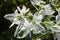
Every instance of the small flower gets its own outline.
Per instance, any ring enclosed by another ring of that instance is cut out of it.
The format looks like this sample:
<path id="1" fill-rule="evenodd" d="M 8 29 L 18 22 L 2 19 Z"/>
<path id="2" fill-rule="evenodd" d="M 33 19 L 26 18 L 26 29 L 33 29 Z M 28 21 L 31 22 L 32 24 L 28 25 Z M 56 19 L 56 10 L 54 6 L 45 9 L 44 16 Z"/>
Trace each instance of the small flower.
<path id="1" fill-rule="evenodd" d="M 34 23 L 32 24 L 33 28 L 33 34 L 43 33 L 41 32 L 46 30 L 45 29 L 40 23 L 41 23 L 44 16 L 39 14 L 40 13 L 36 12 L 33 17 L 33 19 Z"/>
<path id="2" fill-rule="evenodd" d="M 43 18 L 43 15 L 41 15 L 37 12 L 36 12 L 33 17 L 33 20 L 37 23 L 35 24 L 40 24 Z"/>
<path id="3" fill-rule="evenodd" d="M 36 5 L 40 7 L 42 8 L 44 7 L 41 7 L 44 3 L 45 4 L 47 3 L 41 0 L 30 0 L 30 1 L 34 8 L 36 8 L 36 10 L 40 10 L 36 7 Z"/>
<path id="4" fill-rule="evenodd" d="M 20 32 L 20 31 L 26 30 L 21 38 L 24 38 L 29 33 L 29 29 L 26 27 L 25 26 L 30 26 L 27 21 L 25 20 L 25 13 L 27 13 L 29 11 L 29 9 L 26 9 L 26 7 L 23 5 L 22 9 L 20 10 L 20 8 L 19 7 L 17 7 L 18 10 L 15 10 L 15 12 L 11 14 L 8 14 L 4 16 L 6 19 L 10 20 L 12 23 L 9 28 L 11 28 L 15 24 L 17 25 L 16 30 L 14 34 L 14 37 L 16 37 L 17 36 L 17 38 Z M 20 13 L 17 12 L 19 11 Z M 22 19 L 20 20 L 20 19 Z M 20 30 L 20 29 L 22 29 Z M 26 34 L 25 33 L 26 32 Z M 24 35 L 26 35 L 24 36 Z M 27 29 L 26 28 L 27 28 Z M 26 31 L 27 31 L 27 32 Z"/>
<path id="5" fill-rule="evenodd" d="M 51 9 L 53 8 L 49 5 L 51 4 L 46 4 L 48 5 L 44 5 L 44 9 L 39 11 L 39 13 L 43 14 L 44 15 L 51 15 L 55 12 Z"/>
<path id="6" fill-rule="evenodd" d="M 11 27 L 15 24 L 19 25 L 21 21 L 22 20 L 19 20 L 21 16 L 23 19 L 24 16 L 22 15 L 26 13 L 30 10 L 25 8 L 27 7 L 25 7 L 24 4 L 21 11 L 19 7 L 17 7 L 18 10 L 15 10 L 14 14 L 8 14 L 4 16 L 4 17 L 12 22 L 11 26 L 9 27 Z M 19 11 L 20 13 L 17 12 Z"/>
<path id="7" fill-rule="evenodd" d="M 32 5 L 36 5 L 45 4 L 45 2 L 41 0 L 30 0 L 32 4 Z"/>
<path id="8" fill-rule="evenodd" d="M 20 12 L 21 13 L 25 14 L 26 13 L 29 11 L 29 7 L 27 10 L 26 8 L 23 4 L 23 6 L 21 10 L 18 6 L 17 8 Z"/>
<path id="9" fill-rule="evenodd" d="M 16 25 L 20 24 L 20 21 L 16 18 L 14 18 L 18 15 L 18 11 L 17 10 L 13 13 L 15 14 L 8 14 L 4 16 L 4 17 L 12 22 L 12 23 L 9 28 L 11 28 L 14 24 L 18 24 Z"/>

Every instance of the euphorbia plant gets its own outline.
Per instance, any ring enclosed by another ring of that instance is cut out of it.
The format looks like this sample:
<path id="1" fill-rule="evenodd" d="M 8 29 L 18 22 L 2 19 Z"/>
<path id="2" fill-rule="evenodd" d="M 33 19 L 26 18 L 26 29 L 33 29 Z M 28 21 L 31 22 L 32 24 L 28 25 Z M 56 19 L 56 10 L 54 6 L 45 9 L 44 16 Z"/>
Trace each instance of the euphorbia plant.
<path id="1" fill-rule="evenodd" d="M 47 33 L 48 32 L 55 33 L 56 32 L 60 32 L 60 24 L 59 26 L 60 22 L 60 17 L 59 19 L 60 14 L 59 16 L 60 11 L 59 13 L 60 8 L 56 8 L 54 5 L 55 4 L 50 1 L 52 0 L 49 0 L 50 4 L 47 4 L 45 1 L 41 0 L 30 0 L 30 1 L 32 5 L 35 9 L 36 11 L 35 12 L 31 12 L 30 8 L 28 8 L 24 5 L 23 4 L 21 9 L 18 5 L 17 8 L 14 13 L 10 14 L 6 14 L 4 17 L 12 22 L 12 23 L 9 28 L 10 28 L 14 25 L 16 24 L 17 25 L 16 30 L 14 34 L 14 37 L 21 38 L 19 39 L 24 38 L 29 34 L 30 38 L 31 37 L 33 36 L 30 34 L 42 34 L 43 35 Z M 56 16 L 53 15 L 57 9 L 58 13 L 58 15 Z M 56 10 L 53 10 L 53 7 L 51 6 L 52 4 L 54 6 Z M 51 18 L 53 18 L 54 16 L 55 20 L 51 20 Z M 50 30 L 51 30 L 51 31 L 50 32 Z M 31 33 L 31 32 L 32 32 L 33 33 Z M 56 38 L 57 38 L 57 37 L 56 36 Z M 58 37 L 58 39 L 59 39 L 59 38 Z"/>

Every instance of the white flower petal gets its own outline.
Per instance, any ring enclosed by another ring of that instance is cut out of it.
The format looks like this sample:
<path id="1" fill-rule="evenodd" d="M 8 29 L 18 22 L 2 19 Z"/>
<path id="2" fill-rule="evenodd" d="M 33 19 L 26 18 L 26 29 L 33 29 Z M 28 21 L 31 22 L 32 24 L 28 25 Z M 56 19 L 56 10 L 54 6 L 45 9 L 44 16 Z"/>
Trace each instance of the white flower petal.
<path id="1" fill-rule="evenodd" d="M 36 4 L 31 0 L 30 0 L 33 6 L 34 5 Z"/>
<path id="2" fill-rule="evenodd" d="M 16 28 L 16 30 L 14 34 L 14 36 L 15 38 L 19 30 L 20 25 L 19 24 Z"/>
<path id="3" fill-rule="evenodd" d="M 24 26 L 24 27 L 21 28 L 21 30 L 24 30 L 28 28 Z"/>
<path id="4" fill-rule="evenodd" d="M 37 14 L 39 13 L 35 13 L 33 17 L 34 21 L 38 24 L 40 24 L 43 18 L 43 15 L 38 14 L 40 15 Z"/>
<path id="5" fill-rule="evenodd" d="M 10 28 L 16 23 L 13 22 L 10 26 L 9 28 Z"/>
<path id="6" fill-rule="evenodd" d="M 34 26 L 33 24 L 33 34 L 36 34 L 43 33 L 41 32 L 46 30 L 44 29 L 39 26 L 35 24 Z"/>
<path id="7" fill-rule="evenodd" d="M 34 5 L 39 5 L 42 4 L 40 3 L 45 4 L 45 2 L 41 0 L 30 0 L 33 6 Z"/>
<path id="8" fill-rule="evenodd" d="M 59 23 L 60 21 L 60 15 L 57 15 L 56 18 L 56 23 Z"/>
<path id="9" fill-rule="evenodd" d="M 25 18 L 24 19 L 25 23 L 24 21 L 24 26 L 26 26 L 30 25 L 28 20 Z"/>
<path id="10" fill-rule="evenodd" d="M 58 29 L 50 28 L 53 34 L 55 32 L 60 32 L 60 29 Z"/>
<path id="11" fill-rule="evenodd" d="M 51 26 L 53 27 L 49 29 L 51 29 L 53 33 L 56 32 L 60 32 L 60 25 L 53 25 L 55 26 Z"/>
<path id="12" fill-rule="evenodd" d="M 21 12 L 21 9 L 17 6 L 18 11 Z"/>
<path id="13" fill-rule="evenodd" d="M 52 15 L 54 12 L 51 7 L 50 4 L 48 4 L 44 6 L 44 10 L 42 12 L 43 15 Z"/>
<path id="14" fill-rule="evenodd" d="M 57 9 L 59 16 L 60 14 L 60 8 Z"/>
<path id="15" fill-rule="evenodd" d="M 22 11 L 24 14 L 26 10 L 26 8 L 23 4 Z"/>
<path id="16" fill-rule="evenodd" d="M 7 14 L 3 17 L 11 21 L 12 22 L 14 18 L 14 14 Z"/>
<path id="17" fill-rule="evenodd" d="M 31 3 L 34 5 L 40 5 L 40 0 L 31 0 Z"/>
<path id="18" fill-rule="evenodd" d="M 26 14 L 29 10 L 29 7 L 25 12 Z"/>
<path id="19" fill-rule="evenodd" d="M 56 25 L 52 27 L 57 27 L 55 28 L 60 29 L 60 26 L 59 25 Z"/>
<path id="20" fill-rule="evenodd" d="M 36 20 L 42 20 L 43 19 L 43 15 L 41 15 L 37 13 L 35 13 L 34 16 L 35 19 L 36 17 Z"/>
<path id="21" fill-rule="evenodd" d="M 13 19 L 15 24 L 17 24 L 17 25 L 21 23 L 21 21 L 20 21 L 16 18 Z"/>
<path id="22" fill-rule="evenodd" d="M 24 14 L 28 12 L 29 11 L 29 7 L 28 9 L 25 8 L 27 7 L 23 5 L 22 9 L 21 10 L 18 6 L 17 9 L 21 12 L 19 13 L 24 13 Z"/>

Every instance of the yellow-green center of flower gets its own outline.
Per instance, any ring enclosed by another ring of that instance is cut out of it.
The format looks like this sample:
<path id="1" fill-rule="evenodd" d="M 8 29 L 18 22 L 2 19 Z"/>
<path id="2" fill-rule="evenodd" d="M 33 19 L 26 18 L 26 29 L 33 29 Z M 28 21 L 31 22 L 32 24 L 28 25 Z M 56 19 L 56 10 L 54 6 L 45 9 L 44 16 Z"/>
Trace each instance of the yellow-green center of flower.
<path id="1" fill-rule="evenodd" d="M 24 14 L 22 13 L 20 13 L 17 17 L 18 20 L 21 20 L 23 18 Z"/>

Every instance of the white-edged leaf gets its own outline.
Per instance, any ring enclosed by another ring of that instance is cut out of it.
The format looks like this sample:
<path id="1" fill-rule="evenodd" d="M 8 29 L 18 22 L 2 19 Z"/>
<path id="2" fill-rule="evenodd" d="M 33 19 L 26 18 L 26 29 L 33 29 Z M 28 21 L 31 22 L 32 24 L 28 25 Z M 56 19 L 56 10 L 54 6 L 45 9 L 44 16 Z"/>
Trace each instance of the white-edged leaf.
<path id="1" fill-rule="evenodd" d="M 26 27 L 22 27 L 22 29 L 18 32 L 17 37 L 18 38 L 23 38 L 27 36 L 30 32 L 30 30 Z M 25 28 L 25 29 L 24 30 L 24 28 Z M 20 37 L 20 35 L 21 35 L 21 36 Z"/>

